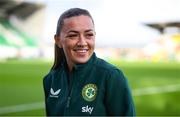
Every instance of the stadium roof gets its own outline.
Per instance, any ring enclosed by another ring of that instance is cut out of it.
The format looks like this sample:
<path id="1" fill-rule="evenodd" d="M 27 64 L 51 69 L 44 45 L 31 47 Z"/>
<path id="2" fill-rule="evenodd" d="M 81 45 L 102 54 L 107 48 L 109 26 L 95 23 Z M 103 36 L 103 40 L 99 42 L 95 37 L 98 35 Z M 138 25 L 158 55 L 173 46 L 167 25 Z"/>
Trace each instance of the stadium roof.
<path id="1" fill-rule="evenodd" d="M 164 29 L 168 27 L 175 27 L 180 28 L 180 22 L 163 22 L 165 23 L 162 22 L 160 23 L 145 23 L 147 24 L 144 24 L 148 26 L 156 29 L 162 33 L 164 33 Z"/>
<path id="2" fill-rule="evenodd" d="M 21 19 L 22 19 L 26 20 L 27 18 L 38 10 L 42 8 L 44 8 L 45 5 L 37 3 L 34 3 L 28 2 L 24 0 L 0 0 L 0 37 L 0 46 L 2 45 L 7 46 L 24 47 L 24 46 L 35 47 L 37 46 L 37 42 L 36 38 L 31 36 L 27 33 L 22 30 L 20 30 L 17 28 L 9 21 L 10 17 L 11 16 L 15 16 Z"/>
<path id="3" fill-rule="evenodd" d="M 25 19 L 39 9 L 43 8 L 45 6 L 42 4 L 27 2 L 24 0 L 3 0 L 1 1 L 0 2 L 0 17 L 3 18 L 1 17 L 6 18 L 10 16 L 10 15 L 14 15 L 22 19 Z"/>

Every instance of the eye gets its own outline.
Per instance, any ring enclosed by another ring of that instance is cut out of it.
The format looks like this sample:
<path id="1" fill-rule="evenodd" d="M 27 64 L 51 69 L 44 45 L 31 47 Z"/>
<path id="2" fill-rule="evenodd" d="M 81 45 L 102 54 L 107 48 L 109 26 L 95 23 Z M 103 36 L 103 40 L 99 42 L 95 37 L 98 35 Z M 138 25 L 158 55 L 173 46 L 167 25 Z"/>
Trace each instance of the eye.
<path id="1" fill-rule="evenodd" d="M 69 34 L 65 37 L 70 38 L 74 38 L 78 37 L 78 34 Z"/>
<path id="2" fill-rule="evenodd" d="M 92 33 L 87 33 L 85 36 L 88 38 L 91 38 L 95 35 Z"/>

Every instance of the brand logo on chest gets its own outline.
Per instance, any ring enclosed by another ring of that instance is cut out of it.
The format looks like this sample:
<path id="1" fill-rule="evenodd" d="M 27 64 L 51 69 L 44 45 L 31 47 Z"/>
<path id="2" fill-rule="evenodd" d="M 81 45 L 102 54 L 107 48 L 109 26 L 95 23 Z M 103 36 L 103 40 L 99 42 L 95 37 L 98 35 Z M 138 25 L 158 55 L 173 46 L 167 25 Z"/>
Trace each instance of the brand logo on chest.
<path id="1" fill-rule="evenodd" d="M 82 92 L 82 97 L 87 101 L 92 101 L 96 98 L 97 92 L 97 86 L 94 84 L 87 84 L 83 87 Z"/>
<path id="2" fill-rule="evenodd" d="M 61 89 L 59 89 L 55 91 L 51 88 L 50 91 L 50 97 L 58 98 L 59 96 L 59 92 L 60 94 Z"/>

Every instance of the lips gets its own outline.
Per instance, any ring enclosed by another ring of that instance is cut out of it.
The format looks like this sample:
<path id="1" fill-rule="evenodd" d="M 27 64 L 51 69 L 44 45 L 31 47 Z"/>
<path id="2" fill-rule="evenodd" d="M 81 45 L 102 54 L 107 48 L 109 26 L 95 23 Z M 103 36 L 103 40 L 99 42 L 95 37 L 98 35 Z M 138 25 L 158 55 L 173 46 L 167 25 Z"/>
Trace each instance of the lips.
<path id="1" fill-rule="evenodd" d="M 87 49 L 74 49 L 75 52 L 81 53 L 85 53 L 89 50 Z"/>

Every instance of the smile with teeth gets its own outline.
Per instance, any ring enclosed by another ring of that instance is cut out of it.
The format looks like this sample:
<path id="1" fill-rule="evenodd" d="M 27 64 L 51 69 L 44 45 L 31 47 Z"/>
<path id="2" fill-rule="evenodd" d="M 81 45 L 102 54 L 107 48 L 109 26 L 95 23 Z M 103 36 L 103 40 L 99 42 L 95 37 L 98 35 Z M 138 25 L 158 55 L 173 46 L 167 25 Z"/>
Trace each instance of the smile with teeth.
<path id="1" fill-rule="evenodd" d="M 73 51 L 80 53 L 84 53 L 88 51 L 88 49 L 76 49 Z"/>

